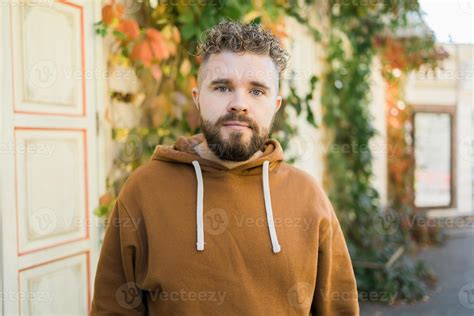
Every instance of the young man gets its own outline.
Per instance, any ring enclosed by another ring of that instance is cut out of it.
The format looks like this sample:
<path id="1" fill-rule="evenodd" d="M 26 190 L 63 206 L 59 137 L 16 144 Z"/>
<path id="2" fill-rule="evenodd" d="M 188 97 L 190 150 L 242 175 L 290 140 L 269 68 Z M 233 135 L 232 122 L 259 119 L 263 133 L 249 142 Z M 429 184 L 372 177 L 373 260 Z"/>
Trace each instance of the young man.
<path id="1" fill-rule="evenodd" d="M 234 22 L 222 22 L 211 29 L 199 47 L 203 61 L 200 68 L 197 88 L 192 89 L 193 98 L 201 117 L 202 134 L 178 138 L 173 146 L 157 146 L 151 160 L 136 170 L 126 181 L 110 216 L 98 265 L 91 315 L 359 315 L 355 277 L 342 231 L 330 202 L 318 182 L 305 172 L 285 163 L 282 148 L 278 142 L 268 136 L 283 98 L 278 95 L 279 78 L 286 65 L 288 55 L 272 34 L 255 25 L 247 25 Z"/>

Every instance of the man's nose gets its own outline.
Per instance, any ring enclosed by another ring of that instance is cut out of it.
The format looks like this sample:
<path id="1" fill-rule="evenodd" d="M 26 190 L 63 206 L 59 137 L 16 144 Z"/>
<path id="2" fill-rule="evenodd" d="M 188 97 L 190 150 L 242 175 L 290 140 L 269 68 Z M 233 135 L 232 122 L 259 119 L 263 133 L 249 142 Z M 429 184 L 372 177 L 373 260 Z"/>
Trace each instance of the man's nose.
<path id="1" fill-rule="evenodd" d="M 228 107 L 228 111 L 240 113 L 241 112 L 248 113 L 248 108 L 249 108 L 247 99 L 244 91 L 240 90 L 236 90 L 234 94 L 234 96 Z"/>

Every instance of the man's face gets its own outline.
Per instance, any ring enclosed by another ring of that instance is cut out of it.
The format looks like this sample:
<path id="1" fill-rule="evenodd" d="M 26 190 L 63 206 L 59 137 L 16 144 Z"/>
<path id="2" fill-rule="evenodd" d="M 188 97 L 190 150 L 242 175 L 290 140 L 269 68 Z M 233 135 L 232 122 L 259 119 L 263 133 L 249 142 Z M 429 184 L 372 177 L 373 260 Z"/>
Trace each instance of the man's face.
<path id="1" fill-rule="evenodd" d="M 224 51 L 220 53 L 211 55 L 205 64 L 201 65 L 199 81 L 199 88 L 193 88 L 193 98 L 200 111 L 201 127 L 209 148 L 220 160 L 237 161 L 245 161 L 261 148 L 268 137 L 277 111 L 280 107 L 283 98 L 278 95 L 278 71 L 272 59 L 268 56 L 245 53 L 238 54 L 228 51 Z"/>

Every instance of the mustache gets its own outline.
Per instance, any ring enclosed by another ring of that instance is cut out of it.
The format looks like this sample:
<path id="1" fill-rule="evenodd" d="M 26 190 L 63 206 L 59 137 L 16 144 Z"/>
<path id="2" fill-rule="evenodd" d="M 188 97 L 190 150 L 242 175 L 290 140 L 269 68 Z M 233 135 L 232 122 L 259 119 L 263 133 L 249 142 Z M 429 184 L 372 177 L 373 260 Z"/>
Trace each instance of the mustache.
<path id="1" fill-rule="evenodd" d="M 248 124 L 250 128 L 255 129 L 257 128 L 257 124 L 252 120 L 251 120 L 244 116 L 240 116 L 234 113 L 231 113 L 220 118 L 216 123 L 216 125 L 221 126 L 230 121 L 236 121 L 243 122 Z"/>

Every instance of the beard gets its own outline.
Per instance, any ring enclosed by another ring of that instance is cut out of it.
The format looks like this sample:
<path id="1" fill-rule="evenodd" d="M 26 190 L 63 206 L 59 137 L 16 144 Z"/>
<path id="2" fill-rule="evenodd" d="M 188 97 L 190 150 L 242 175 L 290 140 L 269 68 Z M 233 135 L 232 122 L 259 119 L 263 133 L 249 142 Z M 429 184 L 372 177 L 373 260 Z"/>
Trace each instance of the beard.
<path id="1" fill-rule="evenodd" d="M 261 128 L 253 121 L 244 116 L 240 116 L 234 112 L 230 112 L 230 113 L 220 118 L 214 123 L 204 119 L 200 115 L 201 127 L 209 148 L 219 159 L 226 161 L 246 161 L 262 148 L 269 136 L 275 115 L 273 117 L 269 128 Z M 230 132 L 227 139 L 222 139 L 221 130 L 227 121 L 238 121 L 247 123 L 252 134 L 250 140 L 251 141 L 244 141 L 245 136 L 243 131 L 238 131 L 240 130 Z"/>

